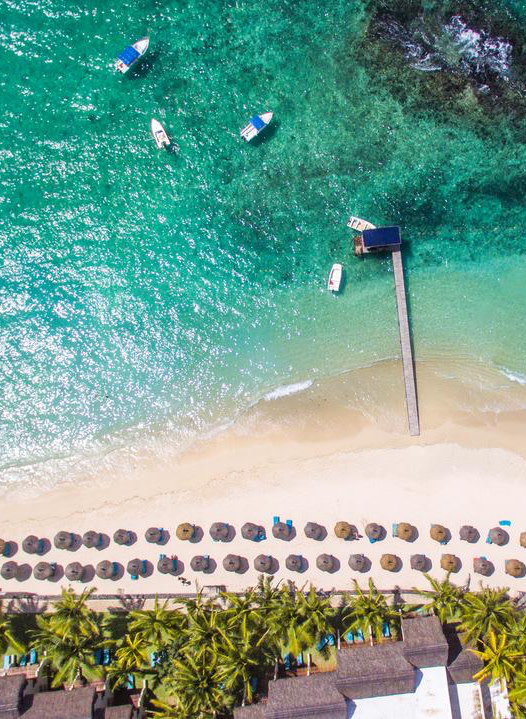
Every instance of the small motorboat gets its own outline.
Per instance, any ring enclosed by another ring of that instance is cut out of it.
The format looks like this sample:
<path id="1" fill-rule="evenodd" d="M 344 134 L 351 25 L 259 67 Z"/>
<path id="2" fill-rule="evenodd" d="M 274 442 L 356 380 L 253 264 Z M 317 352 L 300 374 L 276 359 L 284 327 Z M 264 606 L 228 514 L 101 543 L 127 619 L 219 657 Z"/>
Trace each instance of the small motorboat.
<path id="1" fill-rule="evenodd" d="M 342 279 L 343 269 L 342 264 L 336 263 L 332 267 L 330 273 L 328 283 L 328 290 L 335 292 L 339 291 Z"/>
<path id="2" fill-rule="evenodd" d="M 143 57 L 147 50 L 149 45 L 149 37 L 144 37 L 124 49 L 115 62 L 115 66 L 116 70 L 122 73 L 126 73 L 139 59 Z"/>
<path id="3" fill-rule="evenodd" d="M 356 231 L 361 232 L 365 230 L 372 229 L 376 229 L 376 226 L 366 220 L 364 220 L 355 216 L 351 216 L 348 222 L 347 221 L 347 226 Z"/>
<path id="4" fill-rule="evenodd" d="M 262 132 L 270 123 L 273 117 L 273 112 L 268 112 L 260 115 L 255 115 L 251 117 L 247 125 L 240 131 L 241 137 L 247 141 L 250 141 Z"/>
<path id="5" fill-rule="evenodd" d="M 151 132 L 155 142 L 158 149 L 161 149 L 170 145 L 170 140 L 164 128 L 160 122 L 152 117 L 150 125 Z"/>

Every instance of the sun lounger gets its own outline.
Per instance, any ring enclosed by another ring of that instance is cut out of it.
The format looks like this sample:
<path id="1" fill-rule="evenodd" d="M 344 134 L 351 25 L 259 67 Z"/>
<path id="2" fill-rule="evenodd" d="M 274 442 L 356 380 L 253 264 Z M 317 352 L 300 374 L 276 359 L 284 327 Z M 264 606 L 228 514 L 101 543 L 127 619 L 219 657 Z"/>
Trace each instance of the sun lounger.
<path id="1" fill-rule="evenodd" d="M 25 654 L 20 657 L 19 666 L 24 667 L 27 665 L 28 658 L 26 654 Z"/>
<path id="2" fill-rule="evenodd" d="M 356 641 L 359 642 L 364 642 L 364 638 L 363 631 L 360 629 L 359 628 L 356 632 Z"/>
<path id="3" fill-rule="evenodd" d="M 94 655 L 95 664 L 98 665 L 102 665 L 103 663 L 103 650 L 99 648 L 95 650 Z"/>
<path id="4" fill-rule="evenodd" d="M 398 523 L 393 523 L 392 526 L 392 535 L 393 537 L 397 537 L 398 529 Z"/>
<path id="5" fill-rule="evenodd" d="M 499 523 L 500 526 L 511 526 L 511 521 L 509 520 L 500 520 Z"/>
<path id="6" fill-rule="evenodd" d="M 279 523 L 280 521 L 280 517 L 278 516 L 274 516 L 273 519 L 273 525 L 275 525 Z"/>
<path id="7" fill-rule="evenodd" d="M 286 524 L 290 531 L 292 528 L 292 520 L 288 519 L 286 520 Z"/>
<path id="8" fill-rule="evenodd" d="M 163 541 L 164 537 L 164 529 L 159 527 L 160 535 L 158 542 L 161 543 Z"/>
<path id="9" fill-rule="evenodd" d="M 303 653 L 301 652 L 300 651 L 296 658 L 296 663 L 298 666 L 302 666 L 303 664 Z"/>
<path id="10" fill-rule="evenodd" d="M 157 663 L 157 656 L 158 656 L 156 652 L 151 652 L 150 657 L 150 665 L 151 667 L 155 667 Z"/>
<path id="11" fill-rule="evenodd" d="M 9 655 L 4 655 L 3 660 L 3 669 L 6 670 L 11 666 L 11 656 Z"/>
<path id="12" fill-rule="evenodd" d="M 289 653 L 285 655 L 285 656 L 283 659 L 285 670 L 290 671 L 291 667 L 291 654 Z"/>
<path id="13" fill-rule="evenodd" d="M 141 572 L 142 574 L 146 574 L 147 570 L 147 560 L 142 560 L 141 565 Z"/>
<path id="14" fill-rule="evenodd" d="M 112 562 L 112 577 L 117 576 L 117 575 L 119 571 L 119 564 L 116 562 Z"/>
<path id="15" fill-rule="evenodd" d="M 382 626 L 382 634 L 384 638 L 390 638 L 391 636 L 391 632 L 389 624 L 386 620 Z"/>
<path id="16" fill-rule="evenodd" d="M 10 542 L 6 542 L 5 545 L 3 553 L 4 558 L 5 557 L 10 557 L 12 553 L 11 550 L 11 546 Z"/>
<path id="17" fill-rule="evenodd" d="M 250 680 L 250 685 L 253 693 L 255 693 L 257 689 L 258 685 L 258 678 L 256 677 L 252 677 Z"/>
<path id="18" fill-rule="evenodd" d="M 96 546 L 98 548 L 102 547 L 103 545 L 104 538 L 102 533 L 100 533 L 98 537 L 98 540 Z"/>
<path id="19" fill-rule="evenodd" d="M 134 689 L 135 687 L 135 678 L 133 674 L 128 674 L 126 678 L 126 689 Z"/>
<path id="20" fill-rule="evenodd" d="M 486 543 L 488 544 L 492 544 L 492 542 L 490 533 L 488 533 L 488 535 L 486 539 Z"/>
<path id="21" fill-rule="evenodd" d="M 55 562 L 51 562 L 53 563 L 50 563 L 51 570 L 52 572 L 52 576 L 56 576 L 55 575 L 57 569 L 57 565 Z"/>
<path id="22" fill-rule="evenodd" d="M 109 648 L 105 648 L 103 651 L 103 659 L 102 663 L 105 667 L 111 663 L 111 653 Z"/>
<path id="23" fill-rule="evenodd" d="M 354 643 L 354 635 L 352 631 L 348 631 L 345 635 L 344 638 L 346 642 L 350 643 Z"/>
<path id="24" fill-rule="evenodd" d="M 38 542 L 37 549 L 37 554 L 43 554 L 43 553 L 45 549 L 45 541 L 44 539 L 40 539 Z"/>
<path id="25" fill-rule="evenodd" d="M 29 653 L 29 664 L 32 665 L 36 664 L 38 659 L 37 652 L 35 649 L 31 649 Z"/>

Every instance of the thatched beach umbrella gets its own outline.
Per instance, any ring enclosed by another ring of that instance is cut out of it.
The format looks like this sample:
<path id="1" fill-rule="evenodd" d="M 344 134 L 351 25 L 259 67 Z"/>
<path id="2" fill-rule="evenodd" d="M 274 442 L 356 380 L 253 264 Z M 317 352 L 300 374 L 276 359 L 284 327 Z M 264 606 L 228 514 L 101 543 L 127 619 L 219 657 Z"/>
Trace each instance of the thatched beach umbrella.
<path id="1" fill-rule="evenodd" d="M 475 558 L 473 562 L 474 572 L 480 574 L 484 576 L 490 576 L 494 570 L 494 566 L 489 560 L 481 558 Z"/>
<path id="2" fill-rule="evenodd" d="M 210 566 L 210 562 L 209 558 L 202 555 L 196 555 L 191 559 L 190 566 L 193 571 L 206 571 Z"/>
<path id="3" fill-rule="evenodd" d="M 502 546 L 508 543 L 509 539 L 509 534 L 505 530 L 500 527 L 495 527 L 490 530 L 489 535 L 492 543 L 497 545 Z"/>
<path id="4" fill-rule="evenodd" d="M 260 536 L 261 527 L 251 522 L 247 522 L 242 526 L 241 530 L 241 534 L 243 538 L 249 540 L 254 541 Z"/>
<path id="5" fill-rule="evenodd" d="M 29 535 L 22 541 L 22 547 L 23 551 L 29 554 L 33 554 L 37 553 L 38 549 L 39 541 L 38 537 L 34 535 Z"/>
<path id="6" fill-rule="evenodd" d="M 348 563 L 350 568 L 355 571 L 362 572 L 366 571 L 368 565 L 368 561 L 366 557 L 362 554 L 352 554 L 349 558 Z"/>
<path id="7" fill-rule="evenodd" d="M 405 541 L 410 541 L 414 538 L 415 534 L 415 527 L 407 522 L 402 522 L 398 524 L 396 532 L 396 536 L 401 539 Z"/>
<path id="8" fill-rule="evenodd" d="M 195 529 L 193 525 L 189 523 L 183 523 L 179 524 L 176 530 L 176 535 L 179 540 L 189 540 L 193 538 Z"/>
<path id="9" fill-rule="evenodd" d="M 474 527 L 470 525 L 464 525 L 460 528 L 459 535 L 461 540 L 466 541 L 470 543 L 474 543 L 477 542 L 480 536 L 478 530 Z"/>
<path id="10" fill-rule="evenodd" d="M 41 580 L 45 580 L 50 578 L 53 574 L 53 570 L 51 566 L 48 562 L 40 562 L 33 568 L 33 575 L 36 579 Z"/>
<path id="11" fill-rule="evenodd" d="M 423 554 L 415 554 L 410 556 L 410 564 L 411 568 L 418 571 L 422 571 L 422 572 L 426 570 L 427 560 L 426 556 Z"/>
<path id="12" fill-rule="evenodd" d="M 368 523 L 365 528 L 365 533 L 368 538 L 377 541 L 381 539 L 384 534 L 384 530 L 382 526 L 378 524 L 374 523 Z"/>
<path id="13" fill-rule="evenodd" d="M 73 542 L 73 538 L 71 533 L 64 531 L 60 531 L 55 535 L 54 540 L 54 544 L 57 549 L 69 549 Z"/>
<path id="14" fill-rule="evenodd" d="M 286 523 L 282 522 L 278 522 L 272 526 L 272 533 L 275 538 L 287 540 L 290 538 L 290 528 Z"/>
<path id="15" fill-rule="evenodd" d="M 113 537 L 114 542 L 120 545 L 125 545 L 129 543 L 130 539 L 130 531 L 123 529 L 119 529 L 114 532 Z"/>
<path id="16" fill-rule="evenodd" d="M 256 571 L 261 572 L 270 573 L 272 569 L 273 560 L 272 556 L 261 554 L 255 558 L 254 563 L 254 567 Z"/>
<path id="17" fill-rule="evenodd" d="M 524 563 L 520 561 L 515 559 L 505 561 L 505 570 L 506 574 L 516 578 L 520 578 L 524 576 L 526 572 L 526 567 Z"/>
<path id="18" fill-rule="evenodd" d="M 335 567 L 335 560 L 333 556 L 328 554 L 322 554 L 317 557 L 316 564 L 317 568 L 322 571 L 326 571 L 328 572 L 332 571 Z"/>
<path id="19" fill-rule="evenodd" d="M 287 556 L 285 563 L 286 568 L 290 571 L 294 571 L 301 572 L 303 565 L 303 560 L 301 555 L 296 555 L 292 554 Z"/>
<path id="20" fill-rule="evenodd" d="M 162 537 L 162 533 L 160 529 L 155 527 L 151 527 L 145 531 L 145 538 L 147 542 L 152 543 L 158 543 Z"/>
<path id="21" fill-rule="evenodd" d="M 16 577 L 18 568 L 18 564 L 14 561 L 9 561 L 4 563 L 1 568 L 0 573 L 3 579 L 8 580 Z"/>
<path id="22" fill-rule="evenodd" d="M 98 577 L 102 579 L 107 579 L 112 578 L 114 569 L 112 564 L 109 560 L 104 560 L 100 562 L 96 565 L 95 573 Z"/>
<path id="23" fill-rule="evenodd" d="M 92 530 L 90 530 L 83 534 L 82 539 L 83 543 L 86 548 L 93 548 L 99 543 L 100 534 Z"/>
<path id="24" fill-rule="evenodd" d="M 159 572 L 164 574 L 173 573 L 177 568 L 177 558 L 173 559 L 166 556 L 159 559 L 157 564 L 157 568 Z"/>
<path id="25" fill-rule="evenodd" d="M 448 572 L 457 572 L 459 569 L 459 559 L 453 554 L 442 554 L 440 565 L 441 565 L 441 568 Z"/>
<path id="26" fill-rule="evenodd" d="M 241 564 L 241 559 L 238 555 L 228 554 L 223 560 L 223 566 L 226 571 L 235 572 L 239 571 Z"/>
<path id="27" fill-rule="evenodd" d="M 67 565 L 65 569 L 65 574 L 66 578 L 70 581 L 80 581 L 83 575 L 84 569 L 83 565 L 78 562 L 72 562 Z"/>
<path id="28" fill-rule="evenodd" d="M 343 521 L 340 521 L 335 524 L 334 531 L 336 537 L 344 540 L 348 540 L 353 534 L 353 529 L 356 533 L 356 528 L 351 525 L 347 522 Z"/>
<path id="29" fill-rule="evenodd" d="M 324 527 L 316 523 L 312 522 L 308 522 L 305 526 L 304 530 L 306 537 L 311 539 L 318 540 L 323 536 L 324 532 Z"/>
<path id="30" fill-rule="evenodd" d="M 226 541 L 229 536 L 229 525 L 223 522 L 214 522 L 210 528 L 209 533 L 213 540 L 218 541 Z"/>
<path id="31" fill-rule="evenodd" d="M 132 576 L 137 576 L 141 574 L 142 564 L 141 559 L 136 558 L 129 561 L 127 565 L 127 572 Z"/>
<path id="32" fill-rule="evenodd" d="M 398 568 L 399 563 L 399 559 L 396 555 L 392 554 L 383 554 L 380 560 L 380 566 L 385 570 L 393 572 Z"/>
<path id="33" fill-rule="evenodd" d="M 522 532 L 520 535 L 520 545 L 521 547 L 526 548 L 526 532 Z"/>
<path id="34" fill-rule="evenodd" d="M 447 541 L 448 537 L 448 532 L 447 528 L 442 525 L 436 524 L 431 526 L 430 533 L 430 537 L 434 540 L 440 543 Z"/>

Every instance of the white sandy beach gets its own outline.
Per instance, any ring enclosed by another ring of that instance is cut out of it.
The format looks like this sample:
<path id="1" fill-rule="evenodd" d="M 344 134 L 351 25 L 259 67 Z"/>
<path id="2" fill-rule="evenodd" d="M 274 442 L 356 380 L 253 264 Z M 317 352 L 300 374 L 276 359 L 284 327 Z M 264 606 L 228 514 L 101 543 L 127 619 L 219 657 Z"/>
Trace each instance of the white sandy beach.
<path id="1" fill-rule="evenodd" d="M 62 567 L 74 560 L 93 566 L 103 558 L 125 564 L 134 557 L 149 560 L 155 567 L 160 553 L 177 556 L 190 586 L 155 569 L 152 576 L 133 582 L 127 573 L 116 581 L 95 579 L 100 594 L 194 592 L 197 585 L 223 586 L 238 591 L 258 580 L 252 562 L 259 553 L 270 554 L 280 562 L 276 577 L 338 590 L 351 588 L 353 577 L 365 585 L 370 575 L 379 588 L 425 586 L 425 579 L 409 565 L 411 554 L 425 554 L 432 562 L 431 575 L 443 578 L 439 560 L 443 552 L 457 554 L 462 564 L 456 581 L 476 587 L 480 579 L 492 586 L 509 586 L 513 592 L 526 591 L 526 579 L 515 579 L 504 574 L 504 560 L 514 558 L 526 561 L 526 550 L 519 546 L 519 534 L 526 529 L 523 507 L 526 494 L 526 460 L 523 441 L 524 413 L 518 410 L 494 413 L 466 413 L 453 395 L 431 403 L 430 391 L 421 384 L 421 397 L 426 397 L 422 437 L 410 439 L 404 431 L 389 431 L 352 411 L 317 405 L 318 423 L 304 421 L 310 410 L 299 395 L 284 402 L 279 422 L 275 421 L 276 405 L 258 410 L 249 418 L 177 459 L 138 458 L 124 471 L 59 485 L 45 493 L 25 492 L 19 488 L 5 493 L 2 509 L 4 538 L 19 543 L 30 533 L 51 539 L 59 529 L 81 534 L 90 528 L 111 535 L 120 527 L 136 531 L 139 540 L 129 548 L 112 543 L 102 551 L 82 547 L 73 553 L 52 548 L 44 558 Z M 371 544 L 365 536 L 355 541 L 337 540 L 332 527 L 340 519 L 356 525 L 361 534 L 368 521 L 382 524 L 388 532 L 385 540 Z M 33 579 L 1 581 L 2 591 L 53 594 L 68 583 L 63 579 L 43 582 Z M 488 531 L 502 520 L 511 521 L 509 545 L 501 547 L 485 543 Z M 230 523 L 237 534 L 230 543 L 212 542 L 207 530 L 215 520 Z M 174 535 L 177 525 L 185 520 L 202 528 L 205 536 L 197 543 L 178 541 Z M 297 535 L 288 543 L 271 536 L 272 518 L 291 519 Z M 417 526 L 419 538 L 411 544 L 391 536 L 392 523 L 405 521 Z M 257 544 L 243 539 L 239 531 L 246 520 L 265 526 L 268 539 Z M 190 559 L 197 554 L 208 554 L 218 565 L 214 573 L 204 575 L 190 570 Z M 225 572 L 222 560 L 230 552 L 246 558 L 250 567 L 243 575 Z M 372 562 L 371 572 L 361 575 L 348 569 L 349 554 L 364 553 Z M 163 547 L 146 543 L 144 531 L 154 525 L 170 532 L 170 541 Z M 340 569 L 331 575 L 316 569 L 316 556 L 326 552 L 339 559 Z M 453 536 L 446 548 L 428 537 L 431 523 L 444 524 Z M 496 565 L 494 574 L 487 579 L 473 573 L 473 558 L 483 555 Z M 301 575 L 285 570 L 285 558 L 290 553 L 304 555 L 309 568 Z M 327 528 L 327 538 L 318 542 L 306 538 L 303 529 L 306 521 L 318 522 Z M 383 553 L 395 553 L 402 561 L 402 569 L 395 574 L 380 569 L 379 560 Z M 476 545 L 460 541 L 457 530 L 464 524 L 474 525 L 482 536 Z M 14 558 L 19 564 L 35 564 L 38 559 L 19 550 Z"/>

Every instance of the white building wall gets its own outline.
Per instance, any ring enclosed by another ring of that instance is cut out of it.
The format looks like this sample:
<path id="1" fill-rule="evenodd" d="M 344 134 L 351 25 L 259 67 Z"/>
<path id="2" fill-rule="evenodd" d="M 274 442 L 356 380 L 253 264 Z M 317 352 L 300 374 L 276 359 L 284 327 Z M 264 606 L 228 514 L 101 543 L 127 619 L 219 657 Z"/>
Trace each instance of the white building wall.
<path id="1" fill-rule="evenodd" d="M 463 683 L 454 685 L 458 699 L 458 704 L 460 711 L 460 719 L 484 719 L 484 714 L 482 697 L 479 685 L 476 683 Z"/>

